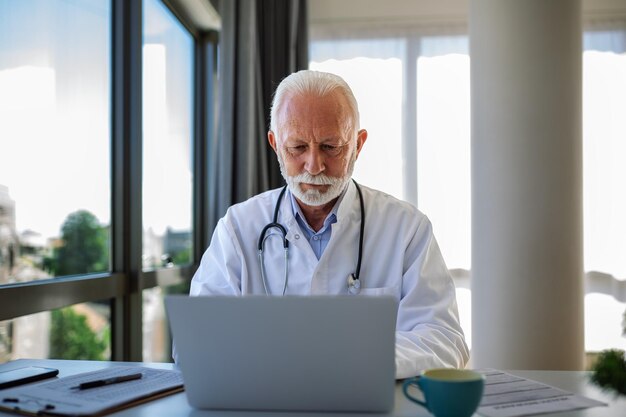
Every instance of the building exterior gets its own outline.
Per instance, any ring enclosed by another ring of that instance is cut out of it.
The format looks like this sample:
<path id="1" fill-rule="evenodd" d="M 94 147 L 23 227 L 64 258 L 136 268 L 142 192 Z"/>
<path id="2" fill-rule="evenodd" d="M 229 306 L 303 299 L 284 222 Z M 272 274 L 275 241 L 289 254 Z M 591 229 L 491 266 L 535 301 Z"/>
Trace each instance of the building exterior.
<path id="1" fill-rule="evenodd" d="M 0 285 L 9 282 L 17 259 L 19 247 L 19 242 L 16 230 L 15 221 L 15 201 L 10 198 L 8 186 L 0 185 Z"/>

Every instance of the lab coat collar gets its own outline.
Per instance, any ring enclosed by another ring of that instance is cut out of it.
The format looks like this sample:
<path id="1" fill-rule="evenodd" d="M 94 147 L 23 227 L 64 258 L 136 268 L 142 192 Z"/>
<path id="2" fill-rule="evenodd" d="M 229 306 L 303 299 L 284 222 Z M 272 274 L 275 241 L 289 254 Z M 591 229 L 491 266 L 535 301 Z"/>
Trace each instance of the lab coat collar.
<path id="1" fill-rule="evenodd" d="M 361 215 L 360 212 L 360 206 L 357 193 L 356 187 L 353 180 L 351 179 L 348 184 L 347 189 L 344 194 L 343 199 L 340 203 L 339 208 L 337 212 L 337 224 L 342 223 L 346 219 L 355 219 L 359 220 Z"/>
<path id="2" fill-rule="evenodd" d="M 339 204 L 337 211 L 337 221 L 334 226 L 341 224 L 344 220 L 353 219 L 360 220 L 360 213 L 358 197 L 355 184 L 352 180 L 350 180 L 346 189 L 340 197 Z M 291 201 L 291 192 L 288 188 L 287 191 L 288 195 L 284 196 L 280 204 L 279 222 L 283 223 L 289 230 L 298 225 L 297 223 Z"/>
<path id="3" fill-rule="evenodd" d="M 291 202 L 291 208 L 295 218 L 298 222 L 298 217 L 300 217 L 301 221 L 300 225 L 304 224 L 313 234 L 315 233 L 311 228 L 302 211 L 300 206 L 299 206 L 293 193 L 289 189 L 288 197 Z M 347 187 L 341 193 L 338 198 L 333 207 L 326 217 L 324 221 L 324 225 L 322 229 L 326 228 L 329 223 L 335 223 L 337 218 L 337 213 L 340 205 L 346 193 Z"/>

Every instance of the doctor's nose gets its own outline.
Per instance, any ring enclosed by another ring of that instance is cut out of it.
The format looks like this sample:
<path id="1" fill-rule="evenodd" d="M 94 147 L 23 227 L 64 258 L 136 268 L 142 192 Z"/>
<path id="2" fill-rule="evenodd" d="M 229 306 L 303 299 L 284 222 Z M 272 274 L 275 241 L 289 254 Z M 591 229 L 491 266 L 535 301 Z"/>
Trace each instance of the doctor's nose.
<path id="1" fill-rule="evenodd" d="M 313 148 L 304 154 L 305 159 L 304 163 L 304 167 L 309 174 L 313 175 L 317 175 L 323 172 L 325 169 L 324 155 L 319 149 Z"/>

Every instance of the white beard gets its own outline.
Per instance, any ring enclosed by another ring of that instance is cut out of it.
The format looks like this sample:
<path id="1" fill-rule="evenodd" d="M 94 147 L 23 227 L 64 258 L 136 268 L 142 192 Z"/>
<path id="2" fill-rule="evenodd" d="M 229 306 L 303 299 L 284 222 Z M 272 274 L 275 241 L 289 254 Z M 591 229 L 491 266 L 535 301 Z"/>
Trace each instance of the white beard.
<path id="1" fill-rule="evenodd" d="M 353 153 L 346 175 L 342 177 L 333 177 L 323 174 L 319 174 L 314 176 L 306 172 L 293 176 L 287 175 L 284 163 L 280 152 L 277 152 L 281 173 L 287 183 L 288 187 L 295 197 L 303 203 L 310 206 L 320 206 L 328 203 L 340 196 L 350 180 L 352 175 L 356 158 L 356 152 Z M 315 189 L 302 190 L 301 183 L 320 185 L 330 185 L 325 192 Z"/>

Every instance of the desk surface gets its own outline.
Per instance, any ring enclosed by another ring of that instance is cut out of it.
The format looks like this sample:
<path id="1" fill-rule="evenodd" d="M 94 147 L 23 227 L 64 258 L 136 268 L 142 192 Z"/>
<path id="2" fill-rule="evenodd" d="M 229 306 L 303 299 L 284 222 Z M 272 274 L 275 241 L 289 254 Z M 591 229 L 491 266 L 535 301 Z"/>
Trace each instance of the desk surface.
<path id="1" fill-rule="evenodd" d="M 542 382 L 575 393 L 608 403 L 609 407 L 595 407 L 587 409 L 555 414 L 544 414 L 541 416 L 575 417 L 626 417 L 626 397 L 617 398 L 612 394 L 604 392 L 588 382 L 588 372 L 550 371 L 506 371 L 526 378 Z M 263 417 L 276 416 L 286 417 L 291 415 L 310 416 L 321 415 L 312 413 L 294 413 L 248 412 L 195 410 L 188 405 L 184 392 L 173 395 L 115 413 L 109 415 L 116 417 L 177 417 L 182 416 L 205 417 L 255 417 L 259 416 Z M 118 365 L 138 365 L 164 369 L 173 369 L 173 365 L 166 363 L 130 363 L 85 361 L 45 360 L 19 360 L 0 365 L 0 371 L 31 365 L 53 367 L 60 370 L 59 377 L 95 370 Z M 427 411 L 405 399 L 399 384 L 397 385 L 394 410 L 387 416 L 410 417 L 431 416 Z M 340 413 L 336 417 L 346 417 L 352 414 Z M 15 415 L 0 412 L 0 417 Z M 373 416 L 381 414 L 367 414 Z"/>

